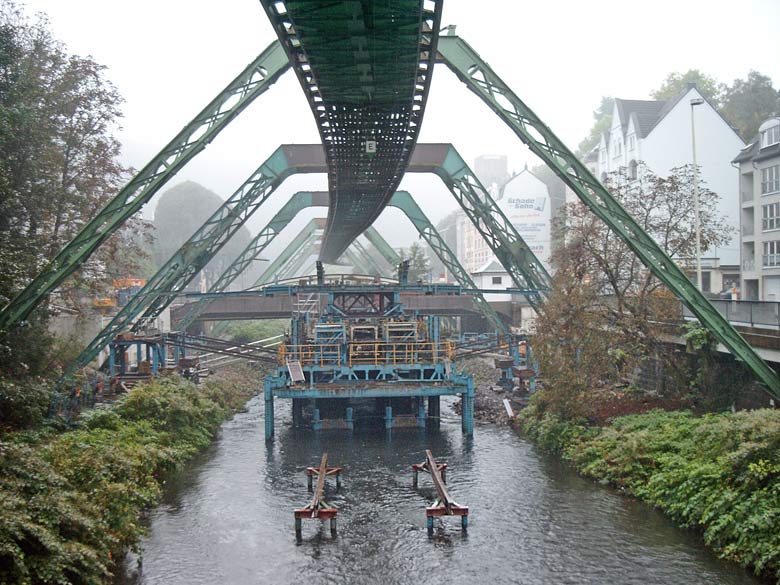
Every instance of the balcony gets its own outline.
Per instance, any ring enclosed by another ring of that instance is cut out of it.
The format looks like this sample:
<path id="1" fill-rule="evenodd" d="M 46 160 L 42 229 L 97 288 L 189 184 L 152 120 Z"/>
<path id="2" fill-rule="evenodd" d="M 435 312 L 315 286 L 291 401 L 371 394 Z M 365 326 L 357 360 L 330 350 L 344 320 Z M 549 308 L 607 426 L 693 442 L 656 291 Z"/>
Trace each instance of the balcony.
<path id="1" fill-rule="evenodd" d="M 742 226 L 742 236 L 753 236 L 754 234 L 754 227 L 751 222 L 751 224 Z"/>
<path id="2" fill-rule="evenodd" d="M 752 190 L 748 191 L 742 191 L 741 194 L 741 202 L 744 203 L 752 202 L 753 200 L 753 194 Z"/>
<path id="3" fill-rule="evenodd" d="M 755 271 L 755 258 L 751 258 L 747 259 L 744 259 L 742 263 L 742 270 L 745 272 L 751 272 Z"/>

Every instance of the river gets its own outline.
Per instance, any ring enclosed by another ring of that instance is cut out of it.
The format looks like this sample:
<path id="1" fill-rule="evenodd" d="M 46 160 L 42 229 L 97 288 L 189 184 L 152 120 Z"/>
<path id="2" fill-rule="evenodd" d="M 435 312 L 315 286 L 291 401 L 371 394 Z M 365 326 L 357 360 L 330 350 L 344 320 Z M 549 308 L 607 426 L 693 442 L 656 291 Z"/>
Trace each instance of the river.
<path id="1" fill-rule="evenodd" d="M 351 433 L 341 430 L 314 432 L 289 429 L 289 401 L 277 400 L 276 440 L 268 446 L 263 441 L 263 400 L 255 398 L 245 411 L 225 424 L 215 445 L 169 481 L 161 505 L 151 513 L 149 536 L 142 543 L 142 562 L 134 555 L 128 555 L 117 585 L 314 584 L 552 584 L 723 585 L 761 583 L 742 570 L 719 560 L 701 544 L 699 536 L 673 527 L 669 520 L 651 508 L 580 477 L 554 457 L 544 453 L 506 427 L 478 423 L 472 440 L 463 436 L 451 401 L 442 401 L 442 423 L 439 431 L 412 429 Z M 337 538 L 332 538 L 327 524 L 304 519 L 302 543 L 296 543 L 292 510 L 309 501 L 304 468 L 318 465 L 322 452 L 329 452 L 329 464 L 344 467 L 341 491 L 328 479 L 327 500 L 339 508 Z M 437 520 L 433 537 L 427 536 L 425 510 L 434 497 L 429 477 L 421 474 L 419 489 L 413 490 L 410 464 L 423 461 L 426 447 L 449 465 L 448 484 L 451 496 L 471 510 L 468 533 L 462 533 L 458 517 Z"/>

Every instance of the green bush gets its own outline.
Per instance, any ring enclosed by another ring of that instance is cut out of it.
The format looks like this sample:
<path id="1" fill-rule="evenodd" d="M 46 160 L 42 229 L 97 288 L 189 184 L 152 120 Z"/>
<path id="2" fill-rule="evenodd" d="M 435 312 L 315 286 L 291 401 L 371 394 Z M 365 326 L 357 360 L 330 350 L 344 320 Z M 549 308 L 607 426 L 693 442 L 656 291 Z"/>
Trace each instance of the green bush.
<path id="1" fill-rule="evenodd" d="M 0 378 L 0 426 L 10 430 L 24 429 L 40 425 L 47 413 L 51 400 L 51 391 L 47 384 L 37 379 L 15 380 Z"/>
<path id="2" fill-rule="evenodd" d="M 57 434 L 50 430 L 9 434 L 0 445 L 0 583 L 58 583 L 91 584 L 104 583 L 110 576 L 113 558 L 127 548 L 136 546 L 144 532 L 140 514 L 158 501 L 165 473 L 179 466 L 210 442 L 223 420 L 244 404 L 258 386 L 259 373 L 246 370 L 199 386 L 175 377 L 159 379 L 137 387 L 113 408 L 94 409 L 83 416 L 77 429 Z"/>
<path id="3" fill-rule="evenodd" d="M 616 418 L 610 427 L 586 429 L 573 423 L 564 422 L 549 413 L 541 414 L 531 411 L 523 415 L 520 422 L 531 438 L 562 453 L 584 475 L 619 487 L 664 511 L 680 525 L 701 531 L 705 542 L 723 557 L 780 581 L 780 431 L 780 411 L 766 409 L 695 417 L 691 413 L 658 411 Z"/>

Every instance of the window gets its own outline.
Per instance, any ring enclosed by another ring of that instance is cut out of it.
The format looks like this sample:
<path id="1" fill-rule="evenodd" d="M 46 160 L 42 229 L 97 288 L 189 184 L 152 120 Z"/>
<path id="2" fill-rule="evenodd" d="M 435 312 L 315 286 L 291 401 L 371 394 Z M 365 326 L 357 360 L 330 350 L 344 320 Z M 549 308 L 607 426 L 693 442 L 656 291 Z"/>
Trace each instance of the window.
<path id="1" fill-rule="evenodd" d="M 502 284 L 502 277 L 500 276 L 493 276 L 492 279 L 492 284 L 496 285 L 497 283 L 498 285 Z"/>
<path id="2" fill-rule="evenodd" d="M 635 148 L 635 135 L 631 134 L 633 135 L 629 135 L 628 140 L 628 150 L 632 152 Z"/>
<path id="3" fill-rule="evenodd" d="M 622 153 L 622 142 L 620 139 L 616 139 L 614 143 L 613 148 L 613 157 L 619 157 Z"/>
<path id="4" fill-rule="evenodd" d="M 780 229 L 780 203 L 775 203 L 762 206 L 763 215 L 762 222 L 762 230 L 765 231 Z"/>
<path id="5" fill-rule="evenodd" d="M 760 132 L 761 140 L 761 148 L 764 148 L 780 143 L 780 123 L 770 127 Z"/>
<path id="6" fill-rule="evenodd" d="M 780 266 L 780 241 L 769 241 L 763 243 L 763 267 L 776 267 Z"/>
<path id="7" fill-rule="evenodd" d="M 761 170 L 762 183 L 761 184 L 761 191 L 762 195 L 774 193 L 780 191 L 780 165 L 773 165 L 775 166 L 768 167 Z"/>
<path id="8" fill-rule="evenodd" d="M 638 177 L 638 164 L 635 160 L 631 160 L 628 167 L 629 174 L 629 178 L 632 180 L 636 180 Z"/>
<path id="9" fill-rule="evenodd" d="M 702 271 L 702 292 L 711 292 L 711 273 L 708 271 Z"/>

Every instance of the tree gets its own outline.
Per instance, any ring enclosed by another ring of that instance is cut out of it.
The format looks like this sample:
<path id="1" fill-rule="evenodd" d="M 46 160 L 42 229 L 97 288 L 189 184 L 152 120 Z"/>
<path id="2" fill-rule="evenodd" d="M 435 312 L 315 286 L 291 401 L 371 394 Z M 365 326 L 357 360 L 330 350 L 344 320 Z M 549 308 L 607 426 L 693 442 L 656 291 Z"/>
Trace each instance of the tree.
<path id="1" fill-rule="evenodd" d="M 594 147 L 599 144 L 602 134 L 609 131 L 612 121 L 612 113 L 614 106 L 614 98 L 606 96 L 602 96 L 600 105 L 593 113 L 594 123 L 587 137 L 582 140 L 578 146 L 577 153 L 580 157 L 586 154 Z"/>
<path id="2" fill-rule="evenodd" d="M 691 69 L 684 73 L 674 72 L 669 74 L 664 81 L 660 88 L 651 93 L 651 97 L 656 100 L 668 100 L 674 98 L 687 89 L 690 84 L 694 84 L 700 93 L 712 102 L 715 107 L 719 107 L 721 103 L 721 99 L 725 86 L 712 77 L 707 75 L 696 69 Z"/>
<path id="3" fill-rule="evenodd" d="M 91 59 L 69 54 L 63 44 L 52 38 L 44 17 L 31 24 L 11 0 L 4 0 L 0 6 L 0 251 L 0 305 L 4 305 L 108 202 L 128 176 L 128 170 L 117 161 L 121 144 L 112 136 L 120 117 L 121 98 L 116 89 L 104 76 L 104 68 Z M 58 289 L 57 303 L 80 312 L 83 307 L 79 297 L 107 286 L 115 275 L 131 270 L 142 251 L 143 241 L 136 235 L 144 231 L 144 223 L 135 219 L 105 242 L 92 257 Z M 0 339 L 0 373 L 34 372 L 38 369 L 30 359 L 37 352 L 44 361 L 40 371 L 46 371 L 46 311 L 38 311 L 24 326 Z"/>
<path id="4" fill-rule="evenodd" d="M 407 251 L 401 249 L 399 253 L 400 259 L 409 261 L 409 268 L 408 279 L 410 283 L 415 283 L 421 280 L 427 282 L 430 268 L 429 260 L 426 254 L 425 249 L 414 241 Z"/>
<path id="5" fill-rule="evenodd" d="M 553 254 L 555 273 L 552 293 L 537 321 L 537 334 L 533 344 L 539 354 L 545 378 L 545 398 L 548 406 L 564 416 L 582 414 L 590 391 L 627 377 L 645 356 L 656 353 L 662 333 L 662 324 L 675 320 L 680 306 L 669 292 L 610 229 L 581 203 L 568 205 L 565 222 L 565 240 Z M 669 255 L 682 261 L 694 257 L 695 243 L 693 217 L 693 173 L 691 165 L 673 169 L 667 178 L 658 177 L 644 167 L 639 167 L 638 180 L 630 181 L 625 170 L 608 175 L 606 186 L 637 222 Z M 718 196 L 701 183 L 700 188 L 702 250 L 720 245 L 728 240 L 728 229 L 724 219 L 716 211 Z"/>
<path id="6" fill-rule="evenodd" d="M 762 122 L 771 117 L 780 115 L 780 91 L 774 89 L 771 78 L 751 69 L 746 80 L 736 79 L 730 87 L 726 88 L 724 93 L 722 113 L 737 129 L 745 140 L 752 140 Z"/>

